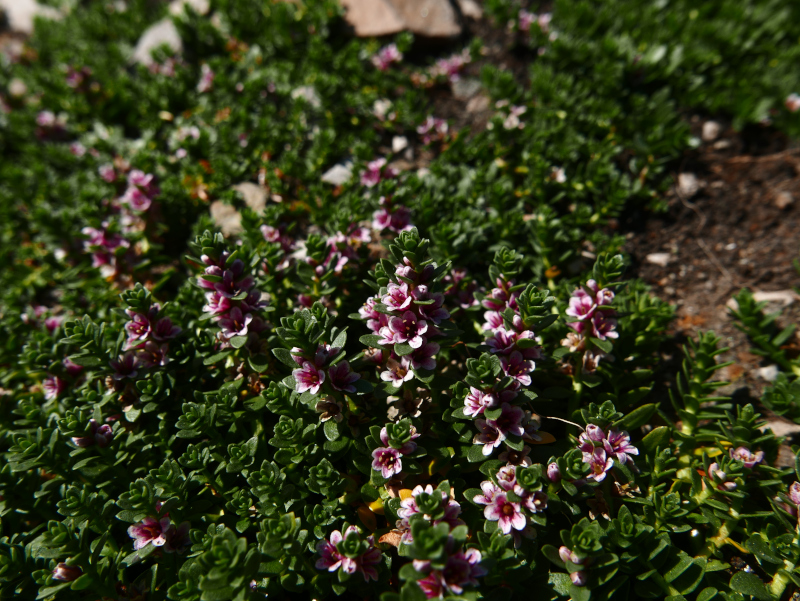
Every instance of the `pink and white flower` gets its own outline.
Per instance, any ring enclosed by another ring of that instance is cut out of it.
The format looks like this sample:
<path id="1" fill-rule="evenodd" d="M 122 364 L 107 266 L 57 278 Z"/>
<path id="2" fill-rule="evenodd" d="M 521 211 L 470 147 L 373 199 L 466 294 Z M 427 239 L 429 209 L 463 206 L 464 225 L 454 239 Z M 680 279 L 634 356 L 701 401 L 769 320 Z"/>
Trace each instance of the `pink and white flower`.
<path id="1" fill-rule="evenodd" d="M 745 447 L 741 446 L 730 450 L 730 455 L 732 459 L 742 462 L 746 468 L 752 469 L 757 464 L 763 462 L 764 456 L 764 451 L 758 451 L 754 453 Z"/>
<path id="2" fill-rule="evenodd" d="M 382 477 L 388 479 L 402 471 L 402 454 L 399 449 L 395 449 L 389 446 L 376 448 L 372 453 L 373 460 L 372 465 L 372 469 L 381 472 Z"/>
<path id="3" fill-rule="evenodd" d="M 381 71 L 386 71 L 394 63 L 398 63 L 402 61 L 403 55 L 394 43 L 392 43 L 380 49 L 371 59 L 372 64 Z"/>
<path id="4" fill-rule="evenodd" d="M 527 520 L 521 510 L 520 504 L 509 501 L 505 491 L 501 491 L 494 496 L 491 503 L 486 506 L 484 510 L 484 515 L 487 520 L 493 521 L 497 521 L 500 529 L 504 534 L 509 534 L 512 529 L 519 531 L 523 530 L 527 524 Z"/>
<path id="5" fill-rule="evenodd" d="M 293 370 L 292 374 L 296 381 L 296 392 L 301 393 L 308 391 L 312 394 L 317 394 L 326 377 L 325 371 L 318 368 L 310 362 L 305 361 L 300 369 Z"/>
<path id="6" fill-rule="evenodd" d="M 134 549 L 139 550 L 150 544 L 157 547 L 163 546 L 167 541 L 167 535 L 170 525 L 170 521 L 168 517 L 164 517 L 159 520 L 149 517 L 145 517 L 141 523 L 135 524 L 128 528 L 128 533 L 130 537 L 134 539 Z"/>

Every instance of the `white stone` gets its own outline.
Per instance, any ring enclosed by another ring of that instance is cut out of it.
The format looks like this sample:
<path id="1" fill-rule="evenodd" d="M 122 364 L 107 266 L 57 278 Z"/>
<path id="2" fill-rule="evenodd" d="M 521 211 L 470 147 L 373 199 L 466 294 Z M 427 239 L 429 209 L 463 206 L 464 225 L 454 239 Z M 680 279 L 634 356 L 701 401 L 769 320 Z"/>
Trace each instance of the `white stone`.
<path id="1" fill-rule="evenodd" d="M 134 51 L 132 61 L 148 66 L 154 63 L 151 52 L 162 45 L 166 45 L 175 53 L 180 53 L 183 47 L 179 32 L 170 18 L 166 18 L 153 24 L 143 33 L 138 42 Z"/>
<path id="2" fill-rule="evenodd" d="M 779 372 L 778 365 L 768 365 L 770 366 L 763 367 L 758 370 L 759 375 L 765 380 L 769 382 L 772 382 L 776 380 Z"/>
<path id="3" fill-rule="evenodd" d="M 404 23 L 406 28 L 416 34 L 428 37 L 445 38 L 459 36 L 463 30 L 459 21 L 458 16 L 450 0 L 388 0 Z"/>
<path id="4" fill-rule="evenodd" d="M 210 213 L 213 221 L 220 229 L 224 235 L 228 236 L 240 233 L 243 229 L 241 223 L 241 216 L 233 206 L 220 201 L 213 201 L 210 206 Z"/>
<path id="5" fill-rule="evenodd" d="M 670 261 L 671 257 L 670 253 L 652 253 L 645 256 L 647 262 L 658 265 L 662 267 L 666 267 Z"/>
<path id="6" fill-rule="evenodd" d="M 265 208 L 267 200 L 267 192 L 263 187 L 251 182 L 243 182 L 232 187 L 236 191 L 240 193 L 248 207 L 257 213 L 261 213 Z"/>
<path id="7" fill-rule="evenodd" d="M 209 0 L 173 0 L 169 6 L 169 13 L 174 16 L 182 17 L 185 13 L 185 8 L 187 6 L 200 15 L 205 15 L 209 12 L 210 8 Z"/>
<path id="8" fill-rule="evenodd" d="M 394 136 L 392 140 L 392 150 L 394 153 L 398 153 L 402 151 L 408 147 L 408 139 L 404 136 Z"/>
<path id="9" fill-rule="evenodd" d="M 800 432 L 800 425 L 792 422 L 776 419 L 774 419 L 769 421 L 759 428 L 763 431 L 767 429 L 771 430 L 775 436 L 781 437 L 794 435 Z"/>
<path id="10" fill-rule="evenodd" d="M 780 290 L 767 292 L 763 291 L 757 291 L 753 293 L 753 297 L 756 302 L 775 302 L 780 303 L 784 306 L 788 306 L 800 299 L 800 296 L 792 290 Z"/>
<path id="11" fill-rule="evenodd" d="M 21 79 L 17 78 L 13 78 L 9 83 L 8 87 L 9 95 L 15 98 L 20 98 L 24 97 L 27 93 L 28 89 L 26 84 Z"/>
<path id="12" fill-rule="evenodd" d="M 345 18 L 348 23 L 354 27 L 356 35 L 360 37 L 379 37 L 397 33 L 405 29 L 405 23 L 388 0 L 340 0 L 346 11 Z"/>
<path id="13" fill-rule="evenodd" d="M 711 142 L 717 139 L 721 131 L 721 127 L 719 123 L 715 121 L 707 121 L 703 124 L 702 133 L 702 140 L 706 142 Z"/>
<path id="14" fill-rule="evenodd" d="M 324 173 L 321 178 L 323 182 L 338 186 L 343 184 L 350 180 L 352 176 L 353 163 L 350 161 L 349 161 L 335 165 Z"/>
<path id="15" fill-rule="evenodd" d="M 482 85 L 479 80 L 470 78 L 462 78 L 451 84 L 452 91 L 455 98 L 461 100 L 469 100 L 480 92 Z"/>
<path id="16" fill-rule="evenodd" d="M 483 18 L 483 11 L 480 5 L 474 0 L 458 0 L 458 4 L 462 14 L 466 17 L 476 20 L 479 20 Z"/>
<path id="17" fill-rule="evenodd" d="M 792 193 L 787 191 L 782 191 L 777 193 L 774 200 L 774 204 L 778 209 L 783 210 L 790 206 L 794 203 L 795 199 Z"/>
<path id="18" fill-rule="evenodd" d="M 34 21 L 36 17 L 54 20 L 60 20 L 64 16 L 62 12 L 52 7 L 41 5 L 34 0 L 0 0 L 0 12 L 5 13 L 10 29 L 13 31 L 29 35 L 33 33 L 34 27 Z"/>
<path id="19" fill-rule="evenodd" d="M 678 190 L 683 197 L 687 199 L 692 197 L 699 191 L 700 185 L 696 176 L 692 173 L 682 173 L 678 175 Z"/>
<path id="20" fill-rule="evenodd" d="M 314 87 L 312 86 L 302 86 L 295 89 L 291 92 L 291 97 L 294 99 L 302 98 L 315 108 L 320 108 L 322 105 L 321 100 Z"/>

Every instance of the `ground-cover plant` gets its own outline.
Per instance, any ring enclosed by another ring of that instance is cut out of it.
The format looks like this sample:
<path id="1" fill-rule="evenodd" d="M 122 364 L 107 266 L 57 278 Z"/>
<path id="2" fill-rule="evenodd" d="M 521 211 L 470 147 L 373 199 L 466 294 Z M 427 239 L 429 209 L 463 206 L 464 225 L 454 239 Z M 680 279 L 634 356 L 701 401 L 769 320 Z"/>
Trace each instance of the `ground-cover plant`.
<path id="1" fill-rule="evenodd" d="M 0 316 L 0 587 L 4 595 L 34 598 L 256 599 L 261 598 L 527 598 L 534 586 L 550 599 L 785 599 L 798 587 L 799 470 L 772 468 L 780 441 L 762 426 L 756 408 L 715 396 L 719 341 L 711 332 L 690 343 L 667 405 L 653 391 L 671 309 L 626 275 L 615 222 L 625 208 L 658 206 L 669 162 L 692 143 L 678 110 L 686 103 L 711 109 L 686 82 L 704 70 L 689 41 L 681 66 L 632 78 L 635 55 L 623 52 L 667 10 L 677 24 L 696 19 L 689 5 L 645 7 L 642 31 L 631 25 L 633 2 L 625 3 L 619 20 L 603 8 L 596 27 L 586 21 L 589 2 L 543 14 L 537 7 L 487 3 L 535 51 L 523 77 L 492 62 L 481 40 L 458 42 L 435 57 L 420 52 L 406 33 L 392 41 L 354 40 L 345 29 L 338 4 L 331 2 L 260 3 L 215 1 L 206 19 L 189 8 L 172 18 L 184 42 L 181 53 L 158 48 L 149 66 L 130 63 L 131 49 L 146 26 L 168 14 L 166 5 L 151 2 L 93 3 L 36 32 L 19 53 L 3 57 L 0 184 Z M 795 361 L 781 349 L 785 337 L 745 294 L 739 296 L 739 320 L 756 345 L 786 372 L 763 403 L 792 415 Z M 493 113 L 483 131 L 456 130 L 430 100 L 464 78 L 479 83 Z M 207 214 L 213 201 L 239 210 L 226 238 Z M 263 201 L 246 203 L 234 186 L 244 181 Z M 714 18 L 742 27 L 743 13 L 727 9 Z M 349 176 L 331 183 L 321 175 L 336 165 Z M 786 61 L 781 45 L 759 54 Z"/>

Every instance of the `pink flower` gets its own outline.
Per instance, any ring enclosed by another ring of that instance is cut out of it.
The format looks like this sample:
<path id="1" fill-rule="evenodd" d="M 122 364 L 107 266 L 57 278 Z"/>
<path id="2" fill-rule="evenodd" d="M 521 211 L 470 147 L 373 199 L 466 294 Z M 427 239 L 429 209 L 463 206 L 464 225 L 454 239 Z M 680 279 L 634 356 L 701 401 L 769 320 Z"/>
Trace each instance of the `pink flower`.
<path id="1" fill-rule="evenodd" d="M 800 508 L 800 482 L 795 482 L 790 486 L 789 493 L 789 497 L 792 502 Z"/>
<path id="2" fill-rule="evenodd" d="M 109 363 L 114 371 L 113 378 L 115 380 L 121 380 L 125 378 L 135 378 L 138 373 L 136 368 L 138 363 L 133 352 L 127 352 L 115 360 L 111 360 Z"/>
<path id="3" fill-rule="evenodd" d="M 525 32 L 529 32 L 531 26 L 537 19 L 537 15 L 521 8 L 518 15 L 518 26 L 519 30 Z"/>
<path id="4" fill-rule="evenodd" d="M 416 132 L 422 136 L 422 140 L 424 144 L 428 144 L 432 141 L 442 139 L 447 133 L 449 128 L 447 123 L 445 120 L 431 116 L 428 116 L 424 122 L 416 128 Z"/>
<path id="5" fill-rule="evenodd" d="M 786 99 L 784 103 L 787 109 L 792 113 L 797 112 L 800 108 L 800 96 L 796 93 L 791 93 Z"/>
<path id="6" fill-rule="evenodd" d="M 531 383 L 531 378 L 529 374 L 534 370 L 536 364 L 532 361 L 528 361 L 524 359 L 522 353 L 518 351 L 513 351 L 510 355 L 501 357 L 500 361 L 505 374 L 512 377 L 523 386 L 529 386 Z"/>
<path id="7" fill-rule="evenodd" d="M 360 379 L 360 375 L 352 371 L 349 365 L 348 361 L 342 361 L 337 364 L 329 368 L 328 373 L 332 387 L 337 390 L 351 393 L 355 393 L 356 389 L 353 383 Z"/>
<path id="8" fill-rule="evenodd" d="M 606 450 L 601 447 L 597 447 L 590 453 L 584 452 L 583 457 L 584 463 L 588 463 L 591 471 L 589 478 L 599 482 L 603 481 L 613 465 L 613 459 L 607 456 Z"/>
<path id="9" fill-rule="evenodd" d="M 547 468 L 547 476 L 550 481 L 554 482 L 558 482 L 561 478 L 561 474 L 560 469 L 556 463 L 550 463 Z"/>
<path id="10" fill-rule="evenodd" d="M 401 317 L 390 317 L 388 328 L 382 328 L 381 333 L 385 339 L 389 339 L 393 343 L 406 343 L 413 348 L 417 349 L 421 347 L 425 341 L 424 335 L 428 330 L 428 326 L 426 321 L 418 318 L 412 311 L 405 311 Z M 383 331 L 388 329 L 391 339 Z M 382 340 L 379 344 L 386 344 Z"/>
<path id="11" fill-rule="evenodd" d="M 737 484 L 732 481 L 727 481 L 727 474 L 721 470 L 718 463 L 715 462 L 709 465 L 708 474 L 709 478 L 711 479 L 720 486 L 728 490 L 734 490 L 737 488 Z"/>
<path id="12" fill-rule="evenodd" d="M 403 444 L 398 450 L 403 455 L 407 455 L 413 453 L 417 447 L 417 443 L 413 441 L 421 435 L 415 431 L 417 430 L 412 426 L 411 429 L 411 440 Z M 383 427 L 380 433 L 380 441 L 387 447 L 391 446 L 390 445 L 387 428 Z"/>
<path id="13" fill-rule="evenodd" d="M 313 394 L 317 394 L 322 384 L 325 380 L 325 371 L 318 369 L 312 363 L 305 361 L 300 369 L 295 369 L 292 373 L 297 383 L 296 391 L 299 393 L 309 391 Z"/>
<path id="14" fill-rule="evenodd" d="M 52 578 L 59 581 L 70 582 L 75 580 L 80 577 L 83 573 L 80 567 L 67 565 L 66 563 L 60 562 L 52 571 Z"/>
<path id="15" fill-rule="evenodd" d="M 501 489 L 507 492 L 515 489 L 516 483 L 516 467 L 507 465 L 499 469 L 496 475 L 498 483 Z"/>
<path id="16" fill-rule="evenodd" d="M 89 436 L 81 437 L 72 437 L 71 439 L 74 444 L 82 448 L 95 445 L 102 448 L 109 445 L 113 437 L 112 427 L 108 424 L 98 425 L 95 419 L 90 419 L 90 431 Z"/>
<path id="17" fill-rule="evenodd" d="M 621 465 L 631 460 L 630 455 L 639 455 L 638 449 L 630 443 L 630 437 L 627 432 L 611 428 L 607 434 L 606 440 L 604 442 L 604 447 L 608 455 L 616 459 Z"/>
<path id="18" fill-rule="evenodd" d="M 390 283 L 387 288 L 387 293 L 380 301 L 391 310 L 402 311 L 406 309 L 411 305 L 412 299 L 411 295 L 409 293 L 408 284 L 404 282 L 401 285 Z"/>
<path id="19" fill-rule="evenodd" d="M 52 376 L 45 378 L 42 385 L 46 401 L 47 400 L 53 400 L 59 397 L 66 389 L 66 382 L 57 376 Z"/>
<path id="20" fill-rule="evenodd" d="M 386 71 L 392 63 L 398 63 L 402 61 L 403 55 L 397 48 L 396 44 L 392 43 L 384 47 L 370 59 L 375 67 L 382 71 Z"/>
<path id="21" fill-rule="evenodd" d="M 125 311 L 131 319 L 125 323 L 124 328 L 127 334 L 127 339 L 125 347 L 126 350 L 136 347 L 138 344 L 147 340 L 151 332 L 151 324 L 148 316 L 142 314 L 129 309 Z"/>
<path id="22" fill-rule="evenodd" d="M 389 359 L 387 366 L 387 370 L 381 372 L 380 376 L 382 381 L 392 382 L 395 387 L 401 386 L 404 382 L 409 381 L 414 378 L 414 374 L 410 367 L 410 360 L 407 356 L 401 358 L 399 362 L 393 359 Z"/>
<path id="23" fill-rule="evenodd" d="M 208 64 L 204 63 L 201 67 L 201 77 L 198 83 L 197 88 L 198 93 L 204 93 L 208 92 L 212 89 L 215 76 L 214 71 L 210 68 Z"/>
<path id="24" fill-rule="evenodd" d="M 427 342 L 419 348 L 414 350 L 409 356 L 411 364 L 415 370 L 424 369 L 429 371 L 435 369 L 436 364 L 435 354 L 440 350 L 440 346 L 434 342 Z"/>
<path id="25" fill-rule="evenodd" d="M 371 535 L 366 539 L 368 546 L 366 551 L 354 558 L 348 557 L 339 551 L 343 539 L 360 535 L 357 527 L 351 526 L 345 531 L 344 536 L 337 530 L 332 532 L 329 540 L 323 540 L 318 543 L 317 549 L 321 557 L 317 561 L 315 565 L 317 569 L 333 572 L 337 571 L 341 568 L 347 574 L 361 573 L 366 582 L 379 579 L 375 566 L 381 562 L 381 551 L 374 546 L 374 539 Z"/>
<path id="26" fill-rule="evenodd" d="M 382 448 L 376 448 L 372 453 L 373 460 L 372 467 L 375 471 L 380 471 L 383 478 L 390 478 L 394 475 L 402 472 L 402 455 L 399 450 L 391 447 L 386 447 Z"/>
<path id="27" fill-rule="evenodd" d="M 62 362 L 69 376 L 75 377 L 81 373 L 84 368 L 78 365 L 68 358 L 65 358 Z"/>
<path id="28" fill-rule="evenodd" d="M 191 544 L 188 534 L 189 534 L 190 526 L 189 522 L 182 522 L 177 528 L 174 524 L 170 525 L 166 532 L 166 542 L 163 547 L 165 552 L 170 553 L 174 552 L 183 553 Z"/>
<path id="29" fill-rule="evenodd" d="M 460 80 L 460 73 L 465 65 L 471 61 L 469 49 L 465 48 L 461 53 L 455 54 L 447 58 L 438 59 L 435 64 L 431 69 L 431 73 L 434 77 L 443 76 L 448 78 L 451 84 Z"/>
<path id="30" fill-rule="evenodd" d="M 128 206 L 132 210 L 140 212 L 145 212 L 152 206 L 152 198 L 138 187 L 134 186 L 130 186 L 120 200 L 124 204 Z"/>
<path id="31" fill-rule="evenodd" d="M 138 550 L 143 548 L 149 544 L 152 544 L 157 547 L 163 546 L 167 541 L 167 533 L 170 526 L 170 521 L 168 517 L 164 517 L 159 520 L 149 517 L 145 517 L 141 523 L 132 525 L 128 529 L 129 536 L 134 539 L 134 549 Z"/>
<path id="32" fill-rule="evenodd" d="M 481 453 L 486 456 L 491 455 L 494 449 L 498 447 L 506 438 L 506 434 L 497 427 L 494 420 L 477 419 L 475 423 L 479 431 L 472 443 L 484 445 Z"/>
<path id="33" fill-rule="evenodd" d="M 98 168 L 98 172 L 101 178 L 102 179 L 110 184 L 116 180 L 116 173 L 114 168 L 112 164 L 104 164 Z"/>
<path id="34" fill-rule="evenodd" d="M 221 329 L 221 336 L 228 340 L 236 336 L 246 336 L 248 333 L 248 327 L 253 320 L 253 317 L 251 313 L 243 314 L 242 310 L 236 305 L 223 317 L 218 320 L 218 324 Z"/>
<path id="35" fill-rule="evenodd" d="M 361 184 L 367 187 L 373 187 L 378 184 L 382 177 L 382 170 L 387 162 L 386 158 L 381 157 L 368 163 L 366 170 L 362 171 L 360 177 Z M 388 172 L 387 175 L 391 175 Z"/>
<path id="36" fill-rule="evenodd" d="M 495 483 L 489 480 L 481 482 L 481 489 L 483 494 L 475 496 L 473 500 L 474 503 L 485 505 L 492 505 L 496 496 L 502 492 L 502 489 L 498 487 Z"/>
<path id="37" fill-rule="evenodd" d="M 482 414 L 487 408 L 491 408 L 497 405 L 497 397 L 491 393 L 486 393 L 470 386 L 470 390 L 465 399 L 464 404 L 465 405 L 464 414 L 468 416 L 473 417 Z"/>
<path id="38" fill-rule="evenodd" d="M 486 506 L 484 510 L 484 515 L 487 520 L 494 521 L 498 521 L 498 525 L 501 531 L 505 534 L 509 534 L 512 529 L 520 531 L 524 529 L 527 523 L 525 516 L 521 512 L 521 508 L 519 503 L 514 503 L 508 500 L 506 492 L 502 491 L 494 496 L 491 503 Z"/>
<path id="39" fill-rule="evenodd" d="M 180 327 L 175 326 L 169 317 L 160 318 L 156 323 L 155 328 L 153 328 L 152 335 L 155 340 L 160 341 L 166 341 L 175 338 L 182 331 Z"/>
<path id="40" fill-rule="evenodd" d="M 149 341 L 144 344 L 144 347 L 139 349 L 136 354 L 137 364 L 142 367 L 149 368 L 166 365 L 168 362 L 167 356 L 168 350 L 168 344 L 159 344 L 154 341 Z"/>
<path id="41" fill-rule="evenodd" d="M 735 449 L 731 449 L 730 454 L 732 459 L 742 462 L 746 468 L 752 469 L 757 464 L 762 462 L 764 457 L 763 451 L 757 451 L 755 454 L 745 447 L 742 446 Z"/>
<path id="42" fill-rule="evenodd" d="M 228 312 L 232 307 L 232 301 L 228 298 L 221 295 L 215 291 L 214 292 L 206 293 L 207 304 L 203 306 L 203 311 L 207 313 L 211 313 L 215 315 L 219 315 Z"/>

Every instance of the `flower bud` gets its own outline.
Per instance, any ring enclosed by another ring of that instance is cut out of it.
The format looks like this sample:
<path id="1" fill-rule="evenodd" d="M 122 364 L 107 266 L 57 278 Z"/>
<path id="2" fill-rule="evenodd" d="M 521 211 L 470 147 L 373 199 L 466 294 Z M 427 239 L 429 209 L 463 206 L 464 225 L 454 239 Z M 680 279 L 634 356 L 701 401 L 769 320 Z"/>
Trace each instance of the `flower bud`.
<path id="1" fill-rule="evenodd" d="M 559 549 L 559 556 L 563 562 L 567 563 L 566 562 L 570 561 L 571 557 L 571 553 L 570 549 L 565 546 L 561 546 Z"/>
<path id="2" fill-rule="evenodd" d="M 551 482 L 556 482 L 560 481 L 561 477 L 561 473 L 558 466 L 555 462 L 549 464 L 547 468 L 547 476 Z"/>
<path id="3" fill-rule="evenodd" d="M 77 566 L 70 566 L 63 562 L 59 562 L 52 572 L 52 579 L 67 582 L 74 581 L 82 575 L 82 570 Z"/>
<path id="4" fill-rule="evenodd" d="M 585 586 L 587 581 L 587 577 L 585 572 L 574 572 L 570 574 L 571 581 L 577 586 Z"/>

